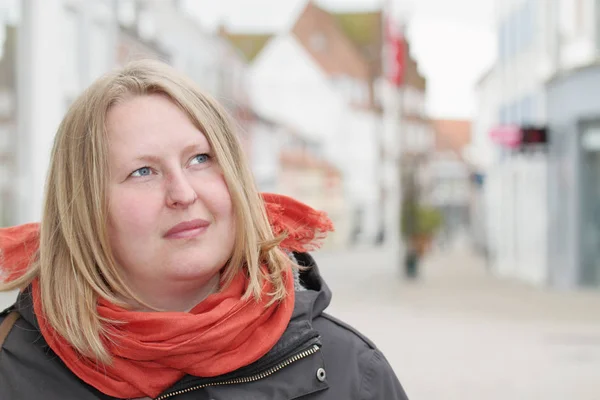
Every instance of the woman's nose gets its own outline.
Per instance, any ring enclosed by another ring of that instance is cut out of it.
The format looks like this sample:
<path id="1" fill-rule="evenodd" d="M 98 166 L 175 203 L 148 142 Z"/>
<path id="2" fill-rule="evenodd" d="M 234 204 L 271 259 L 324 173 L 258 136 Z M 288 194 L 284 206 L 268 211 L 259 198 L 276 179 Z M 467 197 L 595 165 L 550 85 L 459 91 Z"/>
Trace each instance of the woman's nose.
<path id="1" fill-rule="evenodd" d="M 168 178 L 167 189 L 167 205 L 170 207 L 179 207 L 184 208 L 194 203 L 197 198 L 197 194 L 189 180 L 182 171 L 181 173 L 173 174 Z"/>

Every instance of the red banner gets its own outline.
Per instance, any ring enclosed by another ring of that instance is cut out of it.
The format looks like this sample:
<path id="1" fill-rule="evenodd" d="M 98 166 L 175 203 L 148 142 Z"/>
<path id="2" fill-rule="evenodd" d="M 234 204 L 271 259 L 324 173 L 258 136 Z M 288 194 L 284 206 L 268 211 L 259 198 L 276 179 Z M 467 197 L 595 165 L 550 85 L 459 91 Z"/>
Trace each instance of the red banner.
<path id="1" fill-rule="evenodd" d="M 403 85 L 404 81 L 406 61 L 406 48 L 403 30 L 398 28 L 388 16 L 387 21 L 386 38 L 388 50 L 388 77 L 390 81 L 394 86 L 399 87 Z"/>

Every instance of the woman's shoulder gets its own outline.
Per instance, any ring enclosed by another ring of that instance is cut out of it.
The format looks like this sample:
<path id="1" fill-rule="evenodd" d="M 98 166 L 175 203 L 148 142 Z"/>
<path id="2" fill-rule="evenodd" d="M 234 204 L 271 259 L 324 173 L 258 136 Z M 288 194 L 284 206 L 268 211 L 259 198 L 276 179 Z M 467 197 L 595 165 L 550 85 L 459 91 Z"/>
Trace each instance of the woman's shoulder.
<path id="1" fill-rule="evenodd" d="M 337 342 L 346 346 L 350 344 L 356 345 L 359 348 L 366 350 L 375 350 L 377 347 L 374 342 L 358 330 L 349 324 L 337 318 L 326 312 L 322 312 L 319 318 L 312 323 L 321 326 L 321 333 L 327 335 L 331 335 Z"/>
<path id="2" fill-rule="evenodd" d="M 98 392 L 78 379 L 60 360 L 56 354 L 50 349 L 37 327 L 28 317 L 13 313 L 14 307 L 0 312 L 0 331 L 6 328 L 6 335 L 0 349 L 0 399 L 42 399 L 55 400 L 67 398 L 88 399 L 94 399 L 105 398 Z"/>
<path id="3" fill-rule="evenodd" d="M 326 313 L 322 313 L 319 317 L 313 320 L 313 326 L 321 334 L 322 349 L 325 365 L 337 366 L 331 370 L 330 379 L 336 382 L 331 386 L 353 388 L 354 393 L 358 393 L 358 399 L 382 399 L 407 400 L 406 394 L 387 359 L 384 355 L 372 341 L 358 330 L 347 323 Z"/>
<path id="4" fill-rule="evenodd" d="M 319 333 L 323 348 L 323 353 L 329 358 L 335 360 L 336 364 L 340 361 L 340 365 L 355 366 L 363 371 L 370 362 L 375 352 L 380 352 L 374 342 L 358 330 L 349 324 L 327 313 L 322 312 L 318 317 L 313 320 L 313 326 Z"/>

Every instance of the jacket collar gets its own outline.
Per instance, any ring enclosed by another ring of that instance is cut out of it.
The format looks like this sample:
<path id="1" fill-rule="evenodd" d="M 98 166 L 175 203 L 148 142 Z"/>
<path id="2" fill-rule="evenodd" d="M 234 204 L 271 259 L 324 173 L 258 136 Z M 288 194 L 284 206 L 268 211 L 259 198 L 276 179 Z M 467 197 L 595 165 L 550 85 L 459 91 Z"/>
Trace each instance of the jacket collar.
<path id="1" fill-rule="evenodd" d="M 24 289 L 24 290 L 20 292 L 15 303 L 14 307 L 21 317 L 31 325 L 35 327 L 35 329 L 39 331 L 40 329 L 38 322 L 37 317 L 34 312 L 32 293 L 31 288 L 31 284 Z"/>
<path id="2" fill-rule="evenodd" d="M 293 253 L 295 260 L 302 268 L 300 272 L 300 282 L 306 290 L 296 291 L 294 310 L 289 324 L 281 338 L 269 352 L 255 363 L 226 375 L 215 378 L 202 378 L 187 376 L 183 378 L 165 393 L 183 390 L 194 386 L 208 384 L 214 381 L 222 381 L 255 375 L 266 370 L 315 345 L 321 346 L 319 333 L 312 326 L 312 320 L 321 314 L 330 303 L 332 295 L 330 289 L 321 277 L 318 267 L 310 254 L 306 253 Z"/>

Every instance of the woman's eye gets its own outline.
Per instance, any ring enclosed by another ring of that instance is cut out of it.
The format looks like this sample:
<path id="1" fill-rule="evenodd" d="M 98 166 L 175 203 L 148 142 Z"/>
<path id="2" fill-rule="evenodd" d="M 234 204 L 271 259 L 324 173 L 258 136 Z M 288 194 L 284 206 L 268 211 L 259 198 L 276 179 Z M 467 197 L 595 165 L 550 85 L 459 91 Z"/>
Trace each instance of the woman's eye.
<path id="1" fill-rule="evenodd" d="M 208 161 L 209 160 L 209 156 L 206 154 L 198 154 L 200 155 L 196 155 L 190 162 L 190 164 L 202 164 Z"/>
<path id="2" fill-rule="evenodd" d="M 143 167 L 135 171 L 130 175 L 133 177 L 139 177 L 148 176 L 152 174 L 152 170 L 148 167 Z"/>

